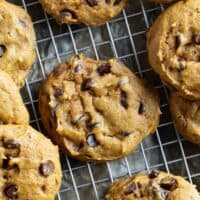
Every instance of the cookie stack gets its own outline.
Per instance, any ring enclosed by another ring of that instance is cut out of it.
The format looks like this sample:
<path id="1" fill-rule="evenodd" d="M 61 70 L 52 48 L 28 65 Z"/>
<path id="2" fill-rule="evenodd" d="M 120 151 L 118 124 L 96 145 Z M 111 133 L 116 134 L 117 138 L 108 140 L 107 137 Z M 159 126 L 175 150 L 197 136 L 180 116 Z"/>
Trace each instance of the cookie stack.
<path id="1" fill-rule="evenodd" d="M 28 14 L 21 8 L 2 0 L 0 2 L 0 87 L 0 122 L 1 120 L 0 130 L 0 200 L 36 200 L 40 199 L 45 200 L 53 200 L 60 187 L 62 173 L 59 158 L 58 147 L 52 144 L 50 140 L 46 138 L 40 133 L 29 126 L 29 114 L 24 104 L 19 90 L 24 84 L 26 76 L 35 58 L 35 34 L 31 20 Z"/>
<path id="2" fill-rule="evenodd" d="M 199 0 L 189 0 L 187 1 L 181 1 L 176 3 L 170 7 L 158 17 L 148 32 L 147 37 L 147 46 L 149 62 L 152 67 L 162 80 L 169 88 L 171 92 L 169 99 L 170 105 L 170 109 L 176 125 L 183 137 L 196 144 L 200 144 L 200 132 L 199 128 L 200 116 L 200 7 Z"/>

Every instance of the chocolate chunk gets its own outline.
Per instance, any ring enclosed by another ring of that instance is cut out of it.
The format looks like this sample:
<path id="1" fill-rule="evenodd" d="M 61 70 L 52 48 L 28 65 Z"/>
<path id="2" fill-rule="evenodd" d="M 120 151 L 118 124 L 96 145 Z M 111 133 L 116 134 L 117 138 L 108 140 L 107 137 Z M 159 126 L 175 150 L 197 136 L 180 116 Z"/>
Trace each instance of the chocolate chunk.
<path id="1" fill-rule="evenodd" d="M 94 147 L 98 146 L 98 143 L 94 134 L 91 134 L 87 136 L 87 142 L 90 147 Z"/>
<path id="2" fill-rule="evenodd" d="M 76 73 L 80 72 L 83 68 L 84 67 L 80 64 L 76 65 L 76 67 L 74 69 L 75 74 Z"/>
<path id="3" fill-rule="evenodd" d="M 12 139 L 8 139 L 10 140 L 4 141 L 4 147 L 8 149 L 19 149 L 20 145 L 18 142 Z"/>
<path id="4" fill-rule="evenodd" d="M 127 96 L 126 92 L 125 92 L 121 90 L 120 97 L 120 102 L 122 106 L 126 109 L 128 108 L 127 97 Z"/>
<path id="5" fill-rule="evenodd" d="M 56 89 L 54 95 L 57 99 L 58 98 L 62 96 L 64 92 L 63 89 Z"/>
<path id="6" fill-rule="evenodd" d="M 88 78 L 89 79 L 85 79 L 82 84 L 81 89 L 82 91 L 86 91 L 91 89 L 93 84 L 93 83 L 92 79 Z"/>
<path id="7" fill-rule="evenodd" d="M 98 2 L 96 1 L 98 0 L 86 0 L 87 4 L 92 7 L 96 6 Z"/>
<path id="8" fill-rule="evenodd" d="M 178 186 L 178 183 L 176 179 L 172 177 L 166 177 L 162 179 L 160 185 L 163 189 L 170 191 L 171 191 L 175 190 Z"/>
<path id="9" fill-rule="evenodd" d="M 39 169 L 40 174 L 46 177 L 53 173 L 54 169 L 55 169 L 54 164 L 52 161 L 49 160 L 45 162 L 40 164 Z"/>
<path id="10" fill-rule="evenodd" d="M 4 45 L 0 45 L 0 57 L 2 57 L 6 50 L 6 47 Z"/>
<path id="11" fill-rule="evenodd" d="M 19 19 L 19 21 L 23 28 L 26 28 L 27 26 L 24 20 Z"/>
<path id="12" fill-rule="evenodd" d="M 156 170 L 152 170 L 152 171 L 149 175 L 150 180 L 151 179 L 155 178 L 159 176 L 160 172 Z"/>
<path id="13" fill-rule="evenodd" d="M 137 190 L 137 186 L 136 183 L 133 183 L 129 185 L 127 189 L 124 193 L 126 195 L 132 194 L 133 193 Z"/>
<path id="14" fill-rule="evenodd" d="M 104 76 L 105 74 L 109 74 L 111 71 L 111 65 L 108 63 L 104 64 L 103 64 L 97 68 L 97 71 L 100 76 Z"/>
<path id="15" fill-rule="evenodd" d="M 143 114 L 144 112 L 144 106 L 143 102 L 140 102 L 139 109 L 138 107 L 138 112 L 139 114 Z"/>
<path id="16" fill-rule="evenodd" d="M 200 44 L 200 34 L 194 34 L 193 36 L 193 40 L 196 44 Z"/>
<path id="17" fill-rule="evenodd" d="M 17 185 L 13 184 L 8 186 L 4 189 L 4 193 L 9 199 L 10 200 L 15 200 L 17 198 L 17 194 L 16 193 L 18 189 Z"/>
<path id="18" fill-rule="evenodd" d="M 76 20 L 77 17 L 75 13 L 75 12 L 72 11 L 67 9 L 65 9 L 61 11 L 60 14 L 61 18 L 69 17 L 70 18 L 75 18 Z"/>

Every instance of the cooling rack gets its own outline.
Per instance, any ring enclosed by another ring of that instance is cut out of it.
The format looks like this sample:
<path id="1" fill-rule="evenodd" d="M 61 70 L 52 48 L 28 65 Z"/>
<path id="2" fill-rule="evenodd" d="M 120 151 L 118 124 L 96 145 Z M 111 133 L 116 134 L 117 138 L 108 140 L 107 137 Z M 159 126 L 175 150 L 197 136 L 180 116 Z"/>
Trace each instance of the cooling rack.
<path id="1" fill-rule="evenodd" d="M 135 173 L 145 171 L 149 172 L 153 169 L 165 170 L 184 177 L 191 182 L 197 185 L 198 190 L 200 190 L 200 154 L 199 147 L 191 144 L 178 135 L 170 116 L 167 99 L 168 97 L 167 89 L 163 86 L 159 79 L 148 65 L 145 44 L 145 33 L 154 20 L 164 9 L 164 5 L 156 5 L 146 0 L 130 0 L 126 9 L 117 17 L 104 25 L 93 27 L 88 27 L 81 25 L 65 26 L 60 26 L 49 16 L 44 12 L 38 1 L 32 0 L 12 0 L 12 2 L 25 8 L 32 17 L 37 36 L 37 59 L 30 72 L 25 86 L 22 90 L 22 95 L 31 116 L 31 125 L 45 134 L 38 110 L 38 89 L 43 81 L 52 69 L 61 62 L 78 53 L 83 53 L 91 57 L 98 59 L 106 59 L 112 57 L 116 57 L 122 60 L 133 71 L 140 76 L 146 79 L 159 91 L 161 98 L 161 108 L 162 114 L 159 125 L 155 134 L 145 139 L 135 152 L 123 159 L 102 164 L 95 164 L 82 162 L 74 160 L 62 154 L 61 155 L 63 178 L 61 189 L 57 196 L 57 200 L 98 200 L 103 198 L 110 184 L 117 179 L 130 176 Z"/>

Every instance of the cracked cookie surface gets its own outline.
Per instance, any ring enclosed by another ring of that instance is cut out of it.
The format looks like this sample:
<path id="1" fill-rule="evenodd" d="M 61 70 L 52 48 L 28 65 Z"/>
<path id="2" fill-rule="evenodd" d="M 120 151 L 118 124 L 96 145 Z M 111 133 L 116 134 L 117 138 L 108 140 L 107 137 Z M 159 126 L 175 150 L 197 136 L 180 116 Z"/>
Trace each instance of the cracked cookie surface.
<path id="1" fill-rule="evenodd" d="M 136 174 L 136 175 L 126 179 L 122 179 L 115 182 L 111 185 L 105 199 L 108 200 L 145 200 L 199 200 L 200 197 L 194 185 L 191 184 L 182 178 L 183 177 L 173 175 L 168 173 L 162 172 L 154 170 L 149 174 Z"/>
<path id="2" fill-rule="evenodd" d="M 170 95 L 169 101 L 170 105 L 170 110 L 176 126 L 177 128 L 183 136 L 186 139 L 193 143 L 200 144 L 200 126 L 199 128 L 200 122 L 200 101 L 195 101 L 187 100 L 179 96 L 177 93 L 173 92 Z"/>
<path id="3" fill-rule="evenodd" d="M 159 103 L 159 99 L 156 92 L 144 81 L 135 76 L 131 71 L 120 62 L 115 59 L 111 59 L 107 61 L 98 61 L 79 55 L 64 63 L 57 67 L 49 76 L 41 88 L 39 95 L 39 107 L 42 121 L 50 136 L 56 144 L 57 144 L 66 152 L 70 155 L 78 159 L 89 161 L 94 161 L 99 162 L 116 159 L 126 155 L 133 151 L 142 140 L 145 137 L 154 132 L 159 121 L 160 112 Z"/>
<path id="4" fill-rule="evenodd" d="M 8 73 L 19 87 L 23 87 L 25 79 L 28 72 L 35 59 L 35 34 L 30 16 L 20 7 L 3 0 L 1 0 L 0 3 L 0 61 L 0 69 Z"/>
<path id="5" fill-rule="evenodd" d="M 199 0 L 188 0 L 186 1 L 180 1 L 171 6 L 158 17 L 152 26 L 149 30 L 147 34 L 147 48 L 148 52 L 149 62 L 153 69 L 159 74 L 161 78 L 167 85 L 176 90 L 182 96 L 186 98 L 193 99 L 200 99 L 200 7 Z"/>
<path id="6" fill-rule="evenodd" d="M 39 0 L 39 1 L 43 6 L 44 9 L 50 14 L 60 23 L 74 24 L 78 23 L 82 23 L 88 25 L 93 25 L 102 24 L 119 14 L 125 6 L 126 2 L 126 0 L 67 0 L 69 1 L 61 0 Z"/>
<path id="7" fill-rule="evenodd" d="M 58 151 L 58 148 L 52 144 L 50 140 L 46 138 L 40 133 L 35 130 L 29 126 L 23 125 L 0 125 L 0 200 L 34 200 L 38 199 L 43 200 L 54 200 L 55 196 L 59 189 L 61 182 L 61 170 Z"/>
<path id="8" fill-rule="evenodd" d="M 20 92 L 18 88 L 14 82 L 10 77 L 8 74 L 3 71 L 0 70 L 0 121 L 1 121 L 6 124 L 29 124 L 29 114 L 25 106 L 21 97 Z"/>

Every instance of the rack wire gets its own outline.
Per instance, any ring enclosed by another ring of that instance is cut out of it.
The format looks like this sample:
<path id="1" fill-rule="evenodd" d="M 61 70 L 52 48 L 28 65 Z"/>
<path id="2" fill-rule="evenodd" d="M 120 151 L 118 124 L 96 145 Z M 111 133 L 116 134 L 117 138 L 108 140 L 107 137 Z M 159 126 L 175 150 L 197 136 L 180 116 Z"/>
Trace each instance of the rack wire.
<path id="1" fill-rule="evenodd" d="M 161 98 L 161 108 L 162 114 L 160 122 L 155 134 L 145 139 L 135 152 L 123 159 L 102 164 L 86 163 L 73 160 L 65 155 L 61 155 L 63 174 L 63 180 L 61 188 L 56 200 L 64 200 L 68 199 L 73 200 L 98 200 L 103 199 L 109 185 L 117 179 L 130 176 L 138 172 L 145 171 L 149 172 L 153 169 L 165 170 L 184 177 L 196 185 L 200 191 L 200 154 L 199 147 L 189 143 L 179 136 L 170 117 L 167 98 L 168 98 L 167 89 L 162 84 L 159 79 L 148 65 L 145 44 L 145 38 L 146 30 L 151 25 L 154 20 L 164 9 L 163 5 L 156 5 L 147 0 L 130 0 L 126 10 L 123 10 L 122 14 L 104 25 L 93 27 L 88 27 L 81 25 L 77 25 L 69 26 L 65 25 L 61 26 L 57 25 L 55 21 L 43 11 L 41 6 L 36 0 L 12 0 L 12 2 L 22 6 L 27 10 L 32 17 L 37 36 L 37 60 L 33 66 L 22 92 L 23 97 L 31 116 L 31 125 L 40 131 L 45 132 L 43 128 L 38 110 L 38 102 L 37 95 L 38 89 L 42 82 L 54 67 L 74 54 L 83 53 L 97 59 L 106 59 L 112 57 L 116 57 L 120 59 L 137 74 L 142 77 L 149 80 L 154 87 L 159 91 Z"/>

